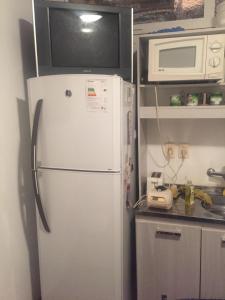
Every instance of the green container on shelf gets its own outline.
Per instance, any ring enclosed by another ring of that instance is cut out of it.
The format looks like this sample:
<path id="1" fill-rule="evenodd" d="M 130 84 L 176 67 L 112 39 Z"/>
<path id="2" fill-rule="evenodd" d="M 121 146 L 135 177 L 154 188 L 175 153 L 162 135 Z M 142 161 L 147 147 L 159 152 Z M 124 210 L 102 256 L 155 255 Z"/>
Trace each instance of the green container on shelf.
<path id="1" fill-rule="evenodd" d="M 181 106 L 182 104 L 182 99 L 181 95 L 177 94 L 175 95 L 171 95 L 170 100 L 170 106 Z"/>
<path id="2" fill-rule="evenodd" d="M 210 105 L 220 105 L 222 103 L 223 99 L 223 94 L 220 92 L 213 92 L 215 93 L 211 93 L 209 99 Z"/>
<path id="3" fill-rule="evenodd" d="M 195 93 L 191 93 L 187 95 L 187 103 L 185 103 L 189 106 L 197 106 L 199 103 L 199 98 L 200 98 L 199 94 Z"/>

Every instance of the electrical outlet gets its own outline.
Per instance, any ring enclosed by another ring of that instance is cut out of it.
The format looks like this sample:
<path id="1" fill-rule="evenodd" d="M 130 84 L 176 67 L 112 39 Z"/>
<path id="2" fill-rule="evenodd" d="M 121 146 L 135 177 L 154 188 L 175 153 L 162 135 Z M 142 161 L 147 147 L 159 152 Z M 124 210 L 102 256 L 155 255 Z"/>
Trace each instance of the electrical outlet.
<path id="1" fill-rule="evenodd" d="M 179 144 L 178 147 L 178 157 L 181 159 L 188 159 L 189 157 L 189 151 L 190 145 L 188 144 Z"/>
<path id="2" fill-rule="evenodd" d="M 175 157 L 176 148 L 176 144 L 172 143 L 166 143 L 165 145 L 164 143 L 165 154 L 167 158 L 168 159 L 174 159 Z"/>

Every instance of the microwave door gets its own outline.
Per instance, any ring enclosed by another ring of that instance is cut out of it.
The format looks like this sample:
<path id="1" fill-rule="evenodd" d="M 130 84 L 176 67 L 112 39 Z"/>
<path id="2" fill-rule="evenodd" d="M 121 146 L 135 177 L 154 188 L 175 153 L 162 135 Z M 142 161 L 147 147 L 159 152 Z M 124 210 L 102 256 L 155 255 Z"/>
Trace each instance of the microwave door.
<path id="1" fill-rule="evenodd" d="M 148 81 L 168 81 L 195 80 L 200 80 L 204 79 L 205 73 L 206 48 L 207 42 L 207 36 L 200 36 L 196 37 L 190 37 L 180 38 L 182 37 L 173 38 L 155 39 L 149 41 L 149 66 Z"/>

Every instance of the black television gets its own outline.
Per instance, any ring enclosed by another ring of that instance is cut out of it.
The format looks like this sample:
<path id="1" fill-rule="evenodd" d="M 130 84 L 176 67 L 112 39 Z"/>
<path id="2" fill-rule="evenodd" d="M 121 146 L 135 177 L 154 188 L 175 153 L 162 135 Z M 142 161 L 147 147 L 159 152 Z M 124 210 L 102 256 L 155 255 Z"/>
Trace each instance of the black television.
<path id="1" fill-rule="evenodd" d="M 116 74 L 120 76 L 125 80 L 132 81 L 133 67 L 132 39 L 133 17 L 133 12 L 132 8 L 79 4 L 52 1 L 34 0 L 34 28 L 37 76 L 57 74 L 66 74 L 70 73 L 79 74 Z"/>

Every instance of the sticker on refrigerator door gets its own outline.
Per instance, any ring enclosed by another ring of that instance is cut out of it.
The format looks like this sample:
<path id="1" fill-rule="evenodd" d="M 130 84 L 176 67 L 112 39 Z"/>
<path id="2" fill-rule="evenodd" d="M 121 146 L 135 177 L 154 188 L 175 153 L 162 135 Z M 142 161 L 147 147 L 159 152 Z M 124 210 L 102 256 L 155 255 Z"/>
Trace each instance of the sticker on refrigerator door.
<path id="1" fill-rule="evenodd" d="M 108 101 L 106 93 L 107 90 L 105 86 L 105 80 L 87 80 L 86 85 L 86 94 L 87 110 L 90 112 L 107 112 L 108 110 Z"/>

